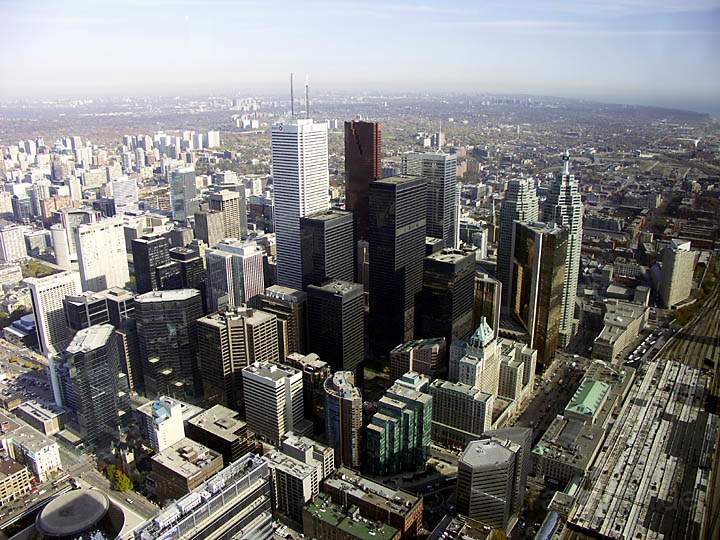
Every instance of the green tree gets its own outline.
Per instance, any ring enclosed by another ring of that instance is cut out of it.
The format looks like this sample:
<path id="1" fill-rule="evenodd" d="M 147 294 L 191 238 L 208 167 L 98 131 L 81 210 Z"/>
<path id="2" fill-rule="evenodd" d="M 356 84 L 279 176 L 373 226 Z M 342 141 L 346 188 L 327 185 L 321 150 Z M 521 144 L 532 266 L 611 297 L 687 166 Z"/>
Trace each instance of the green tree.
<path id="1" fill-rule="evenodd" d="M 116 467 L 114 481 L 115 489 L 121 492 L 129 491 L 133 489 L 133 484 L 131 479 L 120 469 Z"/>

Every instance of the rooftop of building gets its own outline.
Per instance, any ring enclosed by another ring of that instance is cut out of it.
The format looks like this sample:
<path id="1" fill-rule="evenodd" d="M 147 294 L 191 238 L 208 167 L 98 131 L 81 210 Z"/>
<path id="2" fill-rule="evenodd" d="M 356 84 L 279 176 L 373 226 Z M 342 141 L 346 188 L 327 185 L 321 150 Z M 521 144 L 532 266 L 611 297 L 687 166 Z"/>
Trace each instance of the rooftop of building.
<path id="1" fill-rule="evenodd" d="M 454 264 L 470 258 L 474 264 L 474 251 L 470 250 L 464 250 L 453 248 L 444 248 L 427 256 L 426 259 L 430 261 L 442 263 L 449 263 Z"/>
<path id="2" fill-rule="evenodd" d="M 427 338 L 425 339 L 419 339 L 408 341 L 397 346 L 391 351 L 391 354 L 395 353 L 408 352 L 419 349 L 427 349 L 445 347 L 445 338 Z"/>
<path id="3" fill-rule="evenodd" d="M 2 459 L 0 462 L 0 479 L 2 479 L 13 475 L 21 471 L 25 468 L 22 464 L 14 460 L 10 459 Z"/>
<path id="4" fill-rule="evenodd" d="M 454 516 L 446 515 L 434 529 L 427 540 L 489 540 L 496 537 L 492 528 L 484 524 L 461 515 Z"/>
<path id="5" fill-rule="evenodd" d="M 303 479 L 311 476 L 317 472 L 315 465 L 308 464 L 278 450 L 272 450 L 263 456 L 270 467 L 281 471 L 291 476 L 299 479 Z"/>
<path id="6" fill-rule="evenodd" d="M 36 528 L 42 533 L 51 537 L 74 537 L 78 535 L 82 536 L 103 518 L 110 508 L 110 502 L 108 496 L 96 489 L 78 489 L 59 495 L 49 502 L 42 510 L 36 519 Z"/>
<path id="7" fill-rule="evenodd" d="M 465 395 L 477 401 L 487 402 L 494 397 L 490 394 L 483 392 L 477 388 L 460 382 L 453 382 L 440 379 L 435 379 L 430 383 L 429 388 L 432 389 L 437 389 Z"/>
<path id="8" fill-rule="evenodd" d="M 327 362 L 321 360 L 319 356 L 315 353 L 309 353 L 305 355 L 301 353 L 295 352 L 288 354 L 286 358 L 288 363 L 297 367 L 299 366 L 305 372 L 311 372 L 324 370 L 329 366 Z"/>
<path id="9" fill-rule="evenodd" d="M 241 419 L 239 413 L 228 408 L 218 404 L 191 418 L 188 423 L 204 430 L 229 442 L 235 441 L 238 437 L 238 432 L 246 427 L 246 423 Z"/>
<path id="10" fill-rule="evenodd" d="M 249 325 L 259 324 L 276 318 L 275 315 L 262 310 L 248 307 L 243 305 L 226 311 L 213 313 L 198 320 L 203 322 L 222 326 L 226 325 L 226 321 L 236 321 L 243 320 Z"/>
<path id="11" fill-rule="evenodd" d="M 267 379 L 272 381 L 277 382 L 283 379 L 300 373 L 298 369 L 290 366 L 282 365 L 269 362 L 254 362 L 254 363 L 242 369 L 243 374 L 250 374 Z"/>
<path id="12" fill-rule="evenodd" d="M 350 371 L 337 371 L 325 381 L 324 386 L 326 392 L 336 395 L 344 399 L 361 399 L 362 397 L 360 389 L 356 387 L 354 383 L 355 379 L 354 372 Z"/>
<path id="13" fill-rule="evenodd" d="M 46 403 L 41 403 L 35 400 L 30 400 L 23 403 L 14 410 L 16 411 L 20 411 L 26 415 L 31 417 L 41 422 L 46 422 L 62 416 L 65 412 L 64 410 L 54 404 Z"/>
<path id="14" fill-rule="evenodd" d="M 27 425 L 21 425 L 11 433 L 12 438 L 15 443 L 20 445 L 34 453 L 39 452 L 50 446 L 57 446 L 57 444 L 54 440 L 47 437 L 42 433 Z"/>
<path id="15" fill-rule="evenodd" d="M 152 418 L 157 423 L 161 423 L 168 419 L 172 416 L 172 410 L 176 408 L 182 416 L 182 402 L 166 396 L 161 396 L 156 399 L 143 404 L 135 409 L 140 413 Z"/>
<path id="16" fill-rule="evenodd" d="M 106 345 L 113 338 L 114 328 L 111 324 L 100 324 L 80 329 L 65 350 L 70 354 L 88 353 Z"/>
<path id="17" fill-rule="evenodd" d="M 351 506 L 347 509 L 333 503 L 330 497 L 324 494 L 319 494 L 305 506 L 305 511 L 315 518 L 324 522 L 351 537 L 363 540 L 383 540 L 395 538 L 399 530 L 384 523 L 371 521 L 361 516 L 357 507 Z"/>
<path id="18" fill-rule="evenodd" d="M 179 441 L 162 452 L 153 456 L 152 460 L 162 465 L 174 473 L 187 479 L 194 477 L 210 465 L 213 460 L 221 457 L 220 454 L 188 438 L 184 438 Z"/>
<path id="19" fill-rule="evenodd" d="M 288 287 L 277 285 L 273 285 L 266 288 L 265 295 L 269 297 L 293 303 L 298 303 L 306 299 L 307 296 L 305 292 Z"/>
<path id="20" fill-rule="evenodd" d="M 509 441 L 502 442 L 495 439 L 481 439 L 479 440 L 471 441 L 466 447 L 459 459 L 459 463 L 464 464 L 472 468 L 488 468 L 507 464 L 513 460 L 518 447 L 519 446 Z"/>
<path id="21" fill-rule="evenodd" d="M 343 296 L 354 293 L 354 296 L 359 296 L 363 294 L 363 285 L 343 280 L 335 279 L 318 286 L 314 285 L 307 286 L 308 294 L 312 291 L 320 291 L 331 294 Z"/>
<path id="22" fill-rule="evenodd" d="M 610 385 L 604 382 L 585 377 L 566 407 L 564 411 L 590 416 L 594 416 L 609 392 Z"/>
<path id="23" fill-rule="evenodd" d="M 376 186 L 397 186 L 408 185 L 416 183 L 422 183 L 426 181 L 421 177 L 409 175 L 398 175 L 379 179 L 374 181 L 371 185 Z"/>
<path id="24" fill-rule="evenodd" d="M 352 212 L 336 209 L 328 209 L 328 210 L 317 212 L 300 219 L 302 220 L 313 221 L 317 221 L 322 222 L 335 220 L 344 218 L 347 219 L 352 219 Z"/>
<path id="25" fill-rule="evenodd" d="M 141 303 L 163 302 L 188 300 L 194 297 L 199 297 L 200 295 L 199 291 L 195 289 L 175 289 L 173 290 L 163 290 L 153 291 L 136 296 L 134 301 Z"/>
<path id="26" fill-rule="evenodd" d="M 340 467 L 333 475 L 325 480 L 325 484 L 339 491 L 347 492 L 376 506 L 396 514 L 405 516 L 423 500 L 403 490 L 393 489 L 364 477 L 345 467 Z"/>

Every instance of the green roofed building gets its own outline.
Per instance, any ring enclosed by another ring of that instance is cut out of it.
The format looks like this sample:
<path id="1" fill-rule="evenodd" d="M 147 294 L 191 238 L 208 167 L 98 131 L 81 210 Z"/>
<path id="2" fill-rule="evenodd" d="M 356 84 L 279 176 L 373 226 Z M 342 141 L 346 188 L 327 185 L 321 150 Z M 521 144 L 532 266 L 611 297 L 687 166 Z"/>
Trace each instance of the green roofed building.
<path id="1" fill-rule="evenodd" d="M 607 398 L 610 388 L 608 383 L 585 377 L 565 409 L 565 415 L 568 417 L 575 417 L 579 420 L 594 423 L 597 414 Z"/>
<path id="2" fill-rule="evenodd" d="M 307 538 L 326 538 L 336 540 L 399 540 L 401 535 L 399 530 L 389 525 L 362 517 L 357 506 L 353 505 L 346 508 L 340 505 L 333 503 L 329 495 L 319 494 L 305 506 L 303 513 L 303 532 Z"/>

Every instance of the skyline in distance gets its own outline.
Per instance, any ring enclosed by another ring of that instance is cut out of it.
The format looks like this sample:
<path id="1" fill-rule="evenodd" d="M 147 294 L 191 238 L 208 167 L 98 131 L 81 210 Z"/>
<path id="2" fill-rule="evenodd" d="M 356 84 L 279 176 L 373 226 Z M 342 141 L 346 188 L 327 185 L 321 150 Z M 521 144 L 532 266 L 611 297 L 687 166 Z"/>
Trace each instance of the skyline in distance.
<path id="1" fill-rule="evenodd" d="M 719 114 L 720 104 L 720 0 L 624 0 L 610 4 L 597 0 L 578 3 L 563 0 L 521 1 L 509 6 L 494 0 L 480 4 L 463 0 L 453 3 L 402 1 L 331 2 L 319 0 L 300 3 L 220 0 L 111 0 L 98 4 L 83 0 L 65 2 L 2 0 L 6 28 L 0 40 L 0 47 L 7 51 L 4 80 L 0 85 L 0 99 L 79 97 L 255 91 L 281 94 L 287 91 L 288 72 L 310 73 L 314 91 L 499 93 L 544 95 L 677 108 Z"/>

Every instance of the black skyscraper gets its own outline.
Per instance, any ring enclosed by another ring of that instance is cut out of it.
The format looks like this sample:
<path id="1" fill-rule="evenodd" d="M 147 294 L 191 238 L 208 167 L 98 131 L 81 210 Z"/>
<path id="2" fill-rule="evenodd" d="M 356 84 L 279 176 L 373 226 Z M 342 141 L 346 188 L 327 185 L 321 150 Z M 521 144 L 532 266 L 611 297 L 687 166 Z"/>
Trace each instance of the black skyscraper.
<path id="1" fill-rule="evenodd" d="M 420 177 L 397 176 L 374 181 L 370 185 L 369 236 L 370 332 L 370 342 L 375 358 L 386 358 L 390 350 L 401 343 L 413 339 L 415 324 L 415 306 L 422 288 L 423 260 L 425 253 L 426 218 L 425 213 L 426 181 Z"/>
<path id="2" fill-rule="evenodd" d="M 337 279 L 349 281 L 353 281 L 353 257 L 354 253 L 353 230 L 353 217 L 352 213 L 339 210 L 329 210 L 300 218 L 300 228 L 302 255 L 303 288 L 306 289 L 308 285 L 319 285 L 330 279 Z"/>
<path id="3" fill-rule="evenodd" d="M 162 266 L 170 262 L 169 247 L 169 243 L 166 238 L 160 236 L 156 237 L 143 237 L 132 240 L 133 265 L 136 282 L 136 289 L 138 294 L 143 294 L 160 288 L 157 278 L 157 268 Z"/>
<path id="4" fill-rule="evenodd" d="M 382 177 L 382 133 L 383 125 L 377 122 L 355 121 L 346 121 L 344 127 L 345 159 L 346 191 L 346 208 L 353 212 L 356 223 L 356 240 L 364 240 L 368 238 L 369 183 Z"/>
<path id="5" fill-rule="evenodd" d="M 331 366 L 331 371 L 354 371 L 362 363 L 364 356 L 364 298 L 362 286 L 349 281 L 333 280 L 321 286 L 310 285 L 307 289 L 308 299 L 308 324 L 310 340 L 310 349 Z"/>

